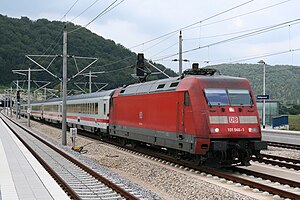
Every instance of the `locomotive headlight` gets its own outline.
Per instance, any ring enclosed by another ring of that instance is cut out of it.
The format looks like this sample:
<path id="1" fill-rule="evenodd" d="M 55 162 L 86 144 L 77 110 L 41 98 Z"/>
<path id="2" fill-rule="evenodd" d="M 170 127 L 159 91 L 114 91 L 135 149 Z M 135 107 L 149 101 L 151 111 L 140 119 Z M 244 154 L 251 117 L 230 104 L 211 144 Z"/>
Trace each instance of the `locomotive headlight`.
<path id="1" fill-rule="evenodd" d="M 211 133 L 219 133 L 220 131 L 220 129 L 218 128 L 211 128 Z"/>
<path id="2" fill-rule="evenodd" d="M 235 112 L 235 109 L 233 107 L 229 107 L 229 112 Z"/>
<path id="3" fill-rule="evenodd" d="M 251 134 L 252 133 L 258 132 L 258 128 L 248 128 L 248 130 Z"/>

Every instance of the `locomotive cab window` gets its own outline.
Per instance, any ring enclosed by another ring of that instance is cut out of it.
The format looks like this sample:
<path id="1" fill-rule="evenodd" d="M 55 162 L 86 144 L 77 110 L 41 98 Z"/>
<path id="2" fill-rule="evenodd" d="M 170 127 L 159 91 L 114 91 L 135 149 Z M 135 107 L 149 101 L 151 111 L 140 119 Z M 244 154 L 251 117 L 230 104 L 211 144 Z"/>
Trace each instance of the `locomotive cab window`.
<path id="1" fill-rule="evenodd" d="M 249 106 L 253 105 L 253 102 L 250 93 L 251 92 L 247 89 L 228 89 L 228 95 L 230 100 L 230 104 L 234 106 L 236 105 L 237 106 L 241 105 L 244 106 Z"/>
<path id="2" fill-rule="evenodd" d="M 205 88 L 204 91 L 208 104 L 208 105 L 212 106 L 229 105 L 229 101 L 228 96 L 226 90 L 227 89 L 220 88 L 222 89 L 216 88 Z"/>
<path id="3" fill-rule="evenodd" d="M 213 106 L 232 105 L 230 106 L 253 106 L 253 102 L 250 91 L 247 89 L 237 89 L 229 88 L 231 89 L 219 88 L 205 88 L 204 91 L 208 104 L 208 105 Z"/>
<path id="4" fill-rule="evenodd" d="M 186 92 L 184 94 L 184 105 L 186 106 L 190 106 L 190 99 L 189 94 L 190 93 Z"/>

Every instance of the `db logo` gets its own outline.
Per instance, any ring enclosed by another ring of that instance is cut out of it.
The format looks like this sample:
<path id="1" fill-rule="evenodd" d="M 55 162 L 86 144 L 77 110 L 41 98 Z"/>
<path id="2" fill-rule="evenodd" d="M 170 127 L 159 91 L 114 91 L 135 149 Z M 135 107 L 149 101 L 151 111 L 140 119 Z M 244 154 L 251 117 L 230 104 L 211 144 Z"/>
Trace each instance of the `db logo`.
<path id="1" fill-rule="evenodd" d="M 229 123 L 239 123 L 239 120 L 237 116 L 230 116 L 228 117 Z"/>

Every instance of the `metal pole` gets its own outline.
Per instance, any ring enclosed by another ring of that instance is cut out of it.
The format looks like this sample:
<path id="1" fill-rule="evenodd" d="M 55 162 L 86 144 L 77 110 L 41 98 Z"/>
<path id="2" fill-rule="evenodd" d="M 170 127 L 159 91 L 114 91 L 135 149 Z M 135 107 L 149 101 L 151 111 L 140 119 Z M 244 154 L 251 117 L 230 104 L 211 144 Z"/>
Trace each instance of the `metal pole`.
<path id="1" fill-rule="evenodd" d="M 91 70 L 89 72 L 89 93 L 92 93 L 92 79 L 91 81 L 92 77 Z"/>
<path id="2" fill-rule="evenodd" d="M 6 112 L 7 108 L 6 109 L 7 105 L 7 102 L 6 91 L 5 89 L 5 93 L 4 104 L 4 114 L 8 113 Z"/>
<path id="3" fill-rule="evenodd" d="M 12 87 L 11 86 L 9 95 L 10 103 L 10 117 L 12 117 L 12 93 L 11 95 L 12 91 Z"/>
<path id="4" fill-rule="evenodd" d="M 29 128 L 30 126 L 30 111 L 31 113 L 30 104 L 30 82 L 31 78 L 30 67 L 28 70 L 28 91 L 27 95 L 28 99 L 27 114 L 27 124 Z"/>
<path id="5" fill-rule="evenodd" d="M 44 91 L 44 100 L 48 99 L 47 98 L 47 88 L 45 86 Z"/>
<path id="6" fill-rule="evenodd" d="M 19 106 L 20 102 L 18 102 L 17 95 L 16 96 L 16 120 L 19 119 Z M 16 85 L 17 86 L 16 93 L 18 93 L 19 83 L 18 79 Z"/>
<path id="7" fill-rule="evenodd" d="M 263 67 L 263 95 L 265 95 L 265 83 L 266 85 L 265 80 L 265 65 L 266 65 L 264 62 Z M 265 102 L 265 98 L 263 101 L 263 129 L 265 129 L 265 116 L 266 118 L 265 113 L 265 108 L 266 110 L 265 105 L 266 107 Z"/>
<path id="8" fill-rule="evenodd" d="M 183 74 L 182 73 L 182 33 L 180 30 L 179 41 L 179 75 Z"/>
<path id="9" fill-rule="evenodd" d="M 67 112 L 66 106 L 67 106 L 66 102 L 67 94 L 67 31 L 66 26 L 65 24 L 63 35 L 63 70 L 62 89 L 63 96 L 62 101 L 62 145 L 66 145 L 67 144 L 66 131 L 67 127 L 66 126 L 66 116 Z"/>

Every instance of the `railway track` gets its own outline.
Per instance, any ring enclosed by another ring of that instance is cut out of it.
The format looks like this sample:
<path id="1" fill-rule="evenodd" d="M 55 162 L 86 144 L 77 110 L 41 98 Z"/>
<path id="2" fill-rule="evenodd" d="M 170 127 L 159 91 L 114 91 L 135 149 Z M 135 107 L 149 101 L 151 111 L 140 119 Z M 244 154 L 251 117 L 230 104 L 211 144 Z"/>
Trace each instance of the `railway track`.
<path id="1" fill-rule="evenodd" d="M 260 154 L 260 157 L 253 157 L 252 159 L 253 161 L 257 161 L 261 163 L 270 164 L 274 166 L 284 167 L 289 169 L 300 170 L 300 160 L 297 160 L 283 157 L 271 155 L 265 154 Z"/>
<path id="2" fill-rule="evenodd" d="M 158 154 L 155 152 L 150 151 L 143 148 L 124 146 L 114 142 L 105 140 L 104 142 L 108 143 L 108 145 L 112 145 L 116 146 L 120 149 L 153 160 L 176 167 L 200 174 L 204 176 L 211 177 L 215 179 L 219 179 L 221 182 L 225 182 L 249 189 L 252 189 L 253 192 L 261 192 L 266 195 L 271 195 L 278 196 L 290 199 L 300 199 L 300 191 L 296 188 L 299 188 L 299 183 L 291 181 L 286 179 L 268 175 L 240 168 L 233 168 L 229 171 L 227 170 L 223 170 L 201 166 L 196 166 L 190 163 L 174 159 L 166 155 Z M 78 133 L 86 137 L 91 137 L 98 140 L 100 139 L 99 137 L 89 133 L 80 131 Z"/>
<path id="3" fill-rule="evenodd" d="M 271 194 L 290 199 L 300 199 L 300 183 L 290 180 L 266 174 L 260 173 L 255 171 L 242 168 L 238 167 L 234 167 L 229 170 L 218 169 L 201 166 L 178 160 L 166 155 L 158 154 L 155 152 L 147 150 L 143 148 L 136 147 L 124 146 L 114 142 L 110 141 L 105 141 L 108 145 L 112 145 L 116 146 L 121 149 L 137 155 L 145 157 L 149 159 L 157 161 L 167 165 L 169 165 L 200 174 L 204 176 L 211 177 L 215 179 L 218 179 L 222 182 L 226 182 L 231 184 L 235 184 L 246 189 L 252 189 L 253 192 L 260 192 L 264 191 L 263 194 L 269 195 Z M 90 137 L 91 134 L 87 133 L 81 132 L 85 137 Z M 92 139 L 100 139 L 96 136 L 93 136 Z"/>
<path id="4" fill-rule="evenodd" d="M 296 145 L 283 143 L 273 142 L 267 142 L 268 146 L 271 146 L 284 148 L 291 149 L 300 150 L 300 145 Z"/>
<path id="5" fill-rule="evenodd" d="M 263 193 L 267 195 L 273 194 L 274 196 L 278 195 L 278 196 L 290 199 L 300 199 L 300 191 L 296 188 L 300 188 L 299 182 L 292 181 L 287 179 L 277 177 L 237 167 L 234 167 L 229 170 L 223 170 L 201 166 L 197 166 L 193 164 L 183 161 L 178 160 L 166 155 L 161 154 L 154 151 L 150 151 L 144 148 L 139 148 L 139 146 L 132 147 L 130 146 L 125 146 L 115 142 L 114 141 L 104 140 L 106 144 L 115 146 L 122 150 L 145 157 L 149 159 L 157 161 L 167 165 L 169 165 L 194 172 L 201 175 L 218 179 L 222 182 L 226 182 L 231 184 L 235 184 L 246 189 L 251 189 L 255 192 L 264 191 Z M 77 132 L 82 136 L 99 140 L 101 137 L 82 131 Z"/>
<path id="6" fill-rule="evenodd" d="M 6 124 L 19 139 L 39 161 L 70 197 L 72 199 L 139 199 L 141 196 L 130 189 L 123 185 L 116 184 L 91 169 L 80 162 L 39 137 L 26 128 L 16 124 L 1 115 L 1 117 Z"/>
<path id="7" fill-rule="evenodd" d="M 281 197 L 292 199 L 300 199 L 300 191 L 296 189 L 300 187 L 299 183 L 285 179 L 256 172 L 244 169 L 232 168 L 233 172 L 225 171 L 218 169 L 201 166 L 197 166 L 171 158 L 167 156 L 163 156 L 155 154 L 147 151 L 130 148 L 131 151 L 139 151 L 139 153 L 145 154 L 149 159 L 156 160 L 165 164 L 169 164 L 183 169 L 202 174 L 206 175 L 207 177 L 211 176 L 216 179 L 233 184 L 235 183 L 239 186 L 243 186 L 247 189 L 252 188 L 254 192 L 264 191 L 268 194 L 278 195 Z M 287 185 L 295 188 L 283 188 Z M 237 175 L 238 172 L 241 175 Z M 252 178 L 256 177 L 256 179 Z"/>

